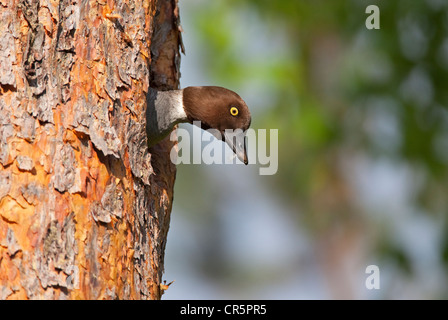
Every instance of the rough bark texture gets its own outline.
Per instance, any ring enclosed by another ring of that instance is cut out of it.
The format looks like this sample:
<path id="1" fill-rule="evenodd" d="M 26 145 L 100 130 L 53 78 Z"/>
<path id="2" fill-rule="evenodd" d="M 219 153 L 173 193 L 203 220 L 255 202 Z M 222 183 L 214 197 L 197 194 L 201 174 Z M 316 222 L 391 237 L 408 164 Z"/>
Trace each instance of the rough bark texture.
<path id="1" fill-rule="evenodd" d="M 179 75 L 179 49 L 180 39 L 177 0 L 0 0 L 0 299 L 159 299 L 163 291 L 162 279 L 165 246 L 172 204 L 175 169 L 168 156 L 173 142 L 165 141 L 150 150 L 146 147 L 145 122 L 146 95 L 149 86 L 162 89 L 177 88 Z"/>

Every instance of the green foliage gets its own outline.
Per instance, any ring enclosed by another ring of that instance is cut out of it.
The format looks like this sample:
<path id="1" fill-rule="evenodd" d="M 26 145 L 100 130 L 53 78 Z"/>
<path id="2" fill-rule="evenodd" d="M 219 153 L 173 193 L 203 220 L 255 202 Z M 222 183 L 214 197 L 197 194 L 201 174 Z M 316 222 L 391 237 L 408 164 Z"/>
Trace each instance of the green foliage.
<path id="1" fill-rule="evenodd" d="M 448 1 L 405 0 L 367 1 L 352 0 L 312 1 L 233 0 L 229 1 L 210 1 L 208 5 L 198 6 L 196 30 L 201 36 L 205 50 L 204 57 L 205 70 L 222 83 L 236 87 L 254 83 L 259 90 L 269 96 L 268 103 L 254 122 L 255 126 L 266 128 L 279 128 L 279 169 L 275 183 L 290 200 L 300 203 L 309 226 L 326 232 L 330 221 L 350 219 L 359 214 L 354 209 L 358 201 L 344 191 L 349 184 L 341 169 L 341 164 L 350 163 L 352 156 L 363 155 L 376 159 L 386 158 L 406 165 L 424 175 L 412 203 L 423 214 L 436 216 L 445 221 L 448 210 L 448 109 Z M 404 270 L 412 272 L 403 248 L 386 241 L 377 245 L 381 256 L 394 256 Z M 367 30 L 364 23 L 367 16 L 364 9 L 371 4 L 377 4 L 381 11 L 380 30 Z M 448 251 L 446 242 L 441 257 L 446 265 Z M 327 204 L 321 204 L 328 196 L 331 200 Z"/>

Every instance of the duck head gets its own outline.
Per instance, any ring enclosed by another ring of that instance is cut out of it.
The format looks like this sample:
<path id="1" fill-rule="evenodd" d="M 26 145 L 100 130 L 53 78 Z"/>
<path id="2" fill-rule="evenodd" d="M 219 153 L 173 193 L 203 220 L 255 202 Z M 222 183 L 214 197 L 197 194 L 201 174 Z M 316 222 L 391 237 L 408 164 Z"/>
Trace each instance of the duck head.
<path id="1" fill-rule="evenodd" d="M 249 127 L 251 122 L 251 116 L 248 108 L 245 102 L 239 95 L 232 91 L 222 87 L 212 86 L 203 86 L 199 87 L 188 87 L 183 89 L 183 107 L 189 122 L 200 121 L 202 130 L 215 129 L 221 134 L 214 136 L 226 142 L 240 160 L 247 165 L 248 161 L 245 141 L 246 131 Z"/>

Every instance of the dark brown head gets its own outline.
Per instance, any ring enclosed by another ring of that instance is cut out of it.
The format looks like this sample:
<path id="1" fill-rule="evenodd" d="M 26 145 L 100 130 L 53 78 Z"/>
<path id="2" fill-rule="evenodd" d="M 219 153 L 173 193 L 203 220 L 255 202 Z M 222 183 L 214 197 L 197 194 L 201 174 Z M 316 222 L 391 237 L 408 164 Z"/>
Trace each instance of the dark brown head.
<path id="1" fill-rule="evenodd" d="M 251 116 L 248 108 L 245 102 L 239 95 L 232 91 L 221 87 L 213 86 L 203 86 L 201 87 L 188 87 L 183 90 L 183 101 L 184 109 L 190 122 L 197 121 L 201 121 L 201 125 L 202 129 L 206 130 L 211 128 L 216 129 L 221 133 L 222 140 L 226 141 L 241 161 L 248 164 L 245 141 L 245 131 L 249 128 L 251 121 Z"/>

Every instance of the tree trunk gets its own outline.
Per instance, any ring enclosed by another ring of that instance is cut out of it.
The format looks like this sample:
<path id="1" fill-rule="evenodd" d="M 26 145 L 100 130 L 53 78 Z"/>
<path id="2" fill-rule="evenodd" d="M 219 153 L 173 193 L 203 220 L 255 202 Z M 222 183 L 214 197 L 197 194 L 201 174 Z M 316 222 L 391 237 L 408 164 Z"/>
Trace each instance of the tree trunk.
<path id="1" fill-rule="evenodd" d="M 145 122 L 146 96 L 149 87 L 172 90 L 178 86 L 180 56 L 179 51 L 180 39 L 177 0 L 0 0 L 0 299 L 160 299 L 164 287 L 161 282 L 164 265 L 164 253 L 170 217 L 176 168 L 170 161 L 169 152 L 174 144 L 167 139 L 149 151 L 146 145 Z"/>

